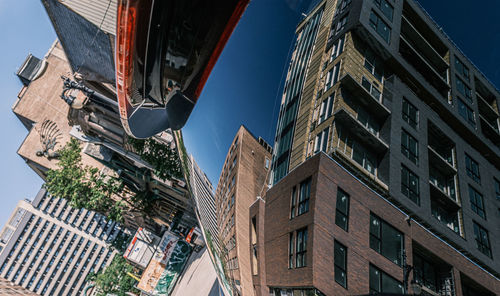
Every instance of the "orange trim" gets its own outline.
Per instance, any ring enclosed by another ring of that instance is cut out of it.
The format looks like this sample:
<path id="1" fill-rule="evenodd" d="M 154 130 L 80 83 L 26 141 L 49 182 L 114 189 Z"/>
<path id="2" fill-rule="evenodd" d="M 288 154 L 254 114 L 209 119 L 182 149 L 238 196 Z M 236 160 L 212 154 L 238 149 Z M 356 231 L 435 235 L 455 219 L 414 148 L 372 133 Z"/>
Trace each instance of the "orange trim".
<path id="1" fill-rule="evenodd" d="M 132 134 L 128 122 L 129 113 L 132 108 L 128 100 L 130 93 L 130 86 L 132 81 L 131 76 L 133 68 L 133 46 L 135 39 L 136 28 L 137 8 L 138 1 L 130 0 L 120 0 L 118 4 L 117 21 L 117 27 L 115 53 L 116 77 L 116 84 L 120 118 L 123 127 L 128 135 Z"/>
<path id="2" fill-rule="evenodd" d="M 240 0 L 237 4 L 235 9 L 228 22 L 213 52 L 205 68 L 195 92 L 193 100 L 196 102 L 204 86 L 224 47 L 235 28 L 247 6 L 250 0 Z"/>

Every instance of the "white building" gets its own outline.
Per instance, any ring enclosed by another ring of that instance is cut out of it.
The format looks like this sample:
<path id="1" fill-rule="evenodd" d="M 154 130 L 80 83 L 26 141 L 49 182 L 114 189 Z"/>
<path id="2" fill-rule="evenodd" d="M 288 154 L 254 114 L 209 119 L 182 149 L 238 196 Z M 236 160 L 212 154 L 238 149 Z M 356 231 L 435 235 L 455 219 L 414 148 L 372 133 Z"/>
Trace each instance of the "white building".
<path id="1" fill-rule="evenodd" d="M 21 200 L 0 234 L 0 276 L 17 285 L 42 295 L 79 295 L 85 286 L 85 278 L 91 272 L 97 272 L 109 264 L 116 252 L 109 249 L 106 242 L 115 238 L 121 230 L 117 223 L 106 220 L 104 216 L 94 212 L 83 209 L 79 210 L 70 207 L 66 200 L 50 197 L 42 188 L 32 202 L 28 200 Z"/>

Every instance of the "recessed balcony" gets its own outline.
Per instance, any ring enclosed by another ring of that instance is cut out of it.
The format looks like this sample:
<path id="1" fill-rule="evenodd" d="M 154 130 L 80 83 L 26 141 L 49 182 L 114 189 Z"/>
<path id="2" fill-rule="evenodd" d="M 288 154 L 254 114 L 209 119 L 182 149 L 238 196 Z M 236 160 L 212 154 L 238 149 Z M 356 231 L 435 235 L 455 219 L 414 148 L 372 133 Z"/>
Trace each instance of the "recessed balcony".
<path id="1" fill-rule="evenodd" d="M 438 201 L 444 207 L 447 209 L 452 210 L 457 210 L 460 208 L 460 204 L 448 193 L 446 192 L 446 188 L 441 188 L 431 181 L 429 181 L 430 186 L 430 190 L 431 196 L 435 197 L 436 201 Z"/>
<path id="2" fill-rule="evenodd" d="M 445 60 L 443 58 L 431 44 L 421 34 L 405 16 L 403 15 L 402 19 L 401 30 L 402 35 L 405 36 L 404 40 L 410 41 L 414 41 L 410 43 L 412 43 L 413 47 L 423 54 L 424 57 L 439 71 L 445 71 L 449 66 L 448 62 Z"/>
<path id="3" fill-rule="evenodd" d="M 377 154 L 383 153 L 389 149 L 389 146 L 383 140 L 373 133 L 365 126 L 360 122 L 348 111 L 343 107 L 335 111 L 334 115 L 335 121 L 339 123 L 352 134 L 357 135 L 358 139 L 366 144 L 370 147 L 374 149 Z"/>
<path id="4" fill-rule="evenodd" d="M 340 79 L 341 85 L 343 87 L 352 95 L 356 97 L 359 102 L 367 109 L 373 111 L 372 115 L 373 114 L 381 119 L 387 118 L 392 112 L 381 102 L 382 94 L 379 99 L 375 97 L 348 73 Z"/>
<path id="5" fill-rule="evenodd" d="M 430 163 L 434 164 L 434 168 L 435 167 L 444 174 L 447 175 L 453 175 L 457 173 L 457 171 L 455 167 L 438 153 L 435 149 L 430 146 L 428 146 L 429 156 L 429 163 Z"/>
<path id="6" fill-rule="evenodd" d="M 496 122 L 496 126 L 494 126 L 485 118 L 481 115 L 479 115 L 480 123 L 481 121 L 481 126 L 482 130 L 486 137 L 488 137 L 496 146 L 500 145 L 500 136 L 498 128 L 498 119 L 494 122 Z"/>
<path id="7" fill-rule="evenodd" d="M 402 36 L 401 35 L 400 42 L 400 52 L 405 59 L 419 72 L 423 75 L 426 80 L 435 87 L 439 91 L 447 90 L 451 87 L 446 80 L 446 70 L 440 73 L 422 56 L 418 50 L 413 47 L 411 43 Z"/>

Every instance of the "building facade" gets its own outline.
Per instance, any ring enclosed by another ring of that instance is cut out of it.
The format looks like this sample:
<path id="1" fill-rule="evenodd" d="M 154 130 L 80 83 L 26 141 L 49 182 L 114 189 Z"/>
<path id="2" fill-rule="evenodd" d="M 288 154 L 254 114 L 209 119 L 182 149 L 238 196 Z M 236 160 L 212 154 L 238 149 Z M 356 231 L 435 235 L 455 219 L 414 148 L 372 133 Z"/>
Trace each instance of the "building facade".
<path id="1" fill-rule="evenodd" d="M 189 158 L 190 166 L 190 172 L 189 176 L 191 180 L 190 184 L 192 190 L 192 194 L 196 204 L 196 211 L 197 209 L 200 223 L 206 233 L 208 232 L 210 237 L 215 245 L 216 251 L 220 253 L 221 247 L 219 240 L 219 230 L 217 226 L 217 219 L 216 212 L 215 197 L 212 184 L 206 175 L 197 164 L 192 154 Z"/>
<path id="2" fill-rule="evenodd" d="M 271 147 L 261 138 L 256 138 L 242 125 L 238 131 L 229 149 L 219 180 L 215 196 L 217 218 L 220 240 L 222 247 L 222 258 L 225 267 L 226 277 L 232 282 L 232 295 L 254 295 L 254 290 L 252 285 L 250 253 L 248 249 L 249 241 L 249 233 L 248 222 L 250 205 L 266 191 L 271 162 Z"/>
<path id="3" fill-rule="evenodd" d="M 83 209 L 79 210 L 70 207 L 66 200 L 51 197 L 41 189 L 33 201 L 26 200 L 20 201 L 1 233 L 0 244 L 0 276 L 18 286 L 40 295 L 80 295 L 86 284 L 86 276 L 90 273 L 96 273 L 107 266 L 117 253 L 107 246 L 122 230 L 118 224 L 108 220 L 100 214 Z"/>
<path id="4" fill-rule="evenodd" d="M 500 154 L 499 113 L 500 93 L 414 0 L 320 1 L 297 27 L 297 38 L 284 88 L 273 152 L 273 187 L 266 195 L 265 201 L 255 203 L 251 208 L 250 229 L 256 231 L 254 245 L 259 246 L 258 237 L 263 236 L 256 267 L 266 271 L 254 274 L 254 285 L 276 288 L 273 293 L 287 293 L 288 289 L 306 289 L 327 295 L 381 293 L 385 284 L 394 287 L 384 292 L 409 292 L 412 280 L 426 293 L 446 295 L 488 295 L 499 292 L 500 264 L 499 236 L 500 232 Z M 401 239 L 384 251 L 384 231 Z M 350 279 L 350 284 L 338 290 L 336 282 Z M 352 199 L 363 205 L 359 209 L 344 202 Z M 393 261 L 391 265 L 379 260 L 376 252 Z M 424 267 L 436 273 L 430 277 L 417 268 Z M 373 193 L 354 198 L 367 189 Z M 363 263 L 356 259 L 357 255 L 367 258 Z"/>
<path id="5" fill-rule="evenodd" d="M 139 213 L 126 213 L 124 222 L 129 228 L 145 227 L 156 231 L 161 226 L 178 228 L 179 232 L 186 234 L 197 222 L 193 211 L 191 197 L 183 180 L 174 178 L 162 179 L 155 175 L 153 166 L 141 158 L 131 144 L 120 123 L 114 88 L 111 84 L 83 80 L 79 83 L 90 91 L 86 94 L 76 89 L 69 90 L 64 94 L 74 96 L 78 100 L 84 102 L 78 109 L 70 106 L 60 98 L 65 86 L 60 75 L 69 76 L 72 70 L 68 61 L 65 50 L 57 40 L 42 59 L 29 55 L 17 73 L 23 85 L 12 110 L 28 130 L 28 134 L 17 152 L 41 178 L 45 180 L 47 170 L 57 168 L 57 152 L 72 138 L 78 139 L 82 149 L 82 163 L 97 168 L 104 174 L 111 174 L 120 178 L 129 190 L 122 197 L 140 192 L 155 197 L 155 213 L 151 213 L 152 219 L 146 219 Z M 165 132 L 155 137 L 156 142 L 172 151 L 176 149 L 172 134 Z"/>

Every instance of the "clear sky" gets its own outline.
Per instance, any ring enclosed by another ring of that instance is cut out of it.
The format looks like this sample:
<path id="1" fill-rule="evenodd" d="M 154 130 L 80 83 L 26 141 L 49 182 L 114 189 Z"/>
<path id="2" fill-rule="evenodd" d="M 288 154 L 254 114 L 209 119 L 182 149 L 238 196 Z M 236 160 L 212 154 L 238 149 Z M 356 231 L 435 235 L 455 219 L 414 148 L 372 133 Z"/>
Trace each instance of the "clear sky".
<path id="1" fill-rule="evenodd" d="M 199 164 L 216 186 L 228 147 L 241 123 L 246 125 L 254 135 L 263 137 L 272 145 L 280 100 L 283 68 L 288 64 L 288 53 L 294 39 L 294 30 L 301 17 L 301 13 L 308 9 L 310 0 L 252 0 L 217 63 L 183 132 L 187 148 L 195 157 Z M 19 199 L 34 197 L 41 185 L 41 180 L 22 160 L 15 152 L 28 132 L 10 110 L 22 85 L 14 73 L 30 52 L 41 59 L 56 37 L 45 11 L 38 0 L 0 0 L 0 86 L 2 90 L 0 125 L 2 133 L 0 149 L 2 173 L 0 180 L 2 191 L 0 211 L 0 228 L 4 225 Z M 473 2 L 466 0 L 420 0 L 420 2 L 455 42 L 491 81 L 500 87 L 500 0 L 485 0 Z"/>

